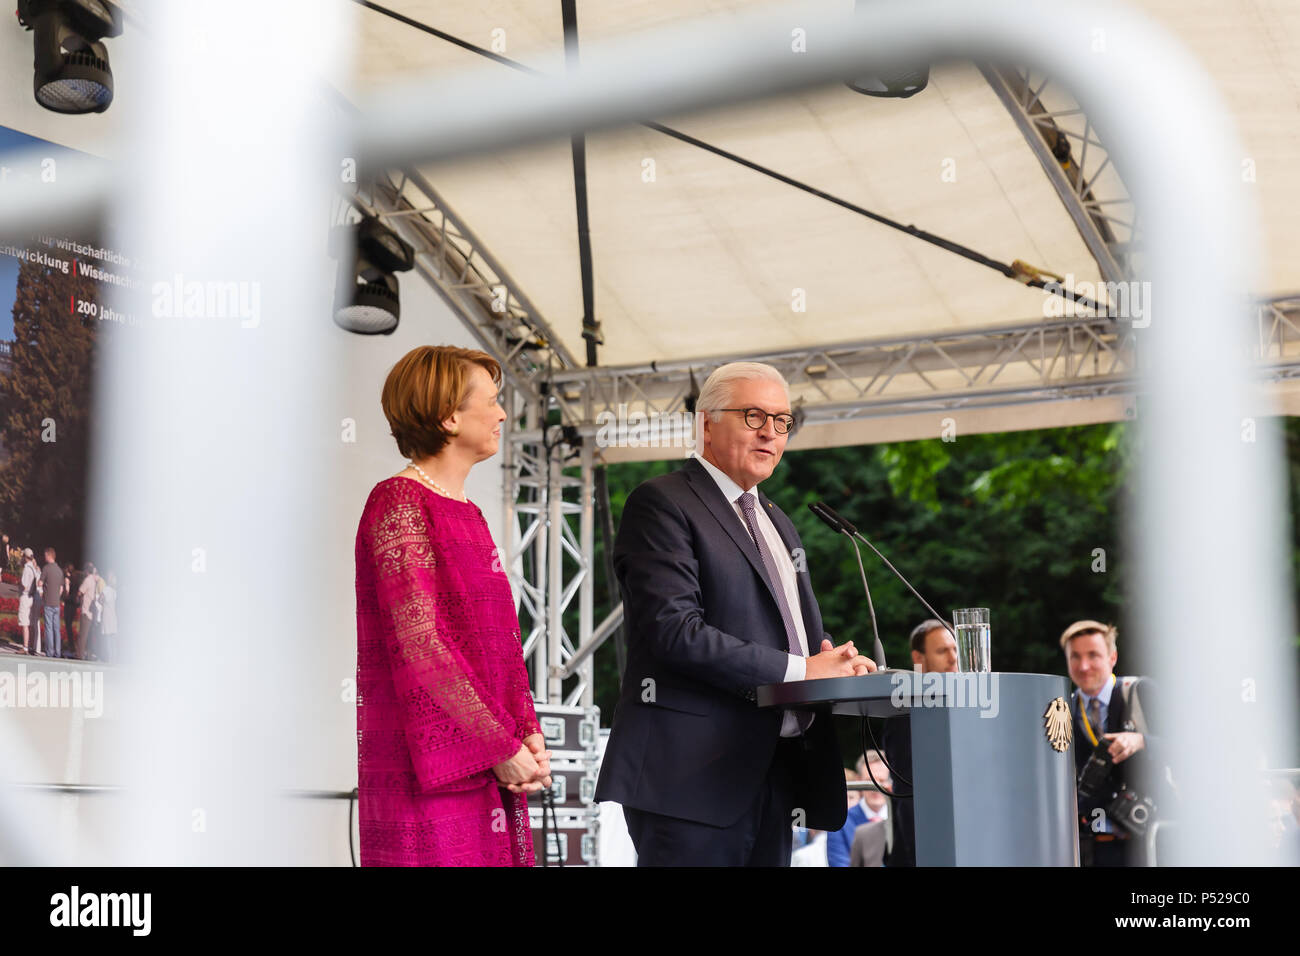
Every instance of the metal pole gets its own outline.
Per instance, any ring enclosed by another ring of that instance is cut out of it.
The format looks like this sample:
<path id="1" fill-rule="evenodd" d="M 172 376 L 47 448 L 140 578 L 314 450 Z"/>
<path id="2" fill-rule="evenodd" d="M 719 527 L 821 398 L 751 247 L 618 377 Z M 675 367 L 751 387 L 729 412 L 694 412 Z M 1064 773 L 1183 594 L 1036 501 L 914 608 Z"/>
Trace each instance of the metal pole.
<path id="1" fill-rule="evenodd" d="M 562 682 L 558 675 L 563 662 L 562 631 L 563 559 L 563 493 L 561 463 L 564 445 L 558 441 L 551 448 L 547 457 L 547 491 L 548 559 L 546 583 L 547 589 L 547 701 L 562 702 Z"/>
<path id="2" fill-rule="evenodd" d="M 583 574 L 579 587 L 579 631 L 575 651 L 589 642 L 592 635 L 594 610 L 593 606 L 594 592 L 594 461 L 593 440 L 584 438 L 581 447 L 580 457 L 581 467 L 581 509 L 579 521 L 579 551 L 586 566 L 579 572 Z M 590 707 L 594 702 L 594 672 L 593 659 L 589 657 L 580 666 L 580 680 L 583 686 L 581 701 L 582 707 Z"/>

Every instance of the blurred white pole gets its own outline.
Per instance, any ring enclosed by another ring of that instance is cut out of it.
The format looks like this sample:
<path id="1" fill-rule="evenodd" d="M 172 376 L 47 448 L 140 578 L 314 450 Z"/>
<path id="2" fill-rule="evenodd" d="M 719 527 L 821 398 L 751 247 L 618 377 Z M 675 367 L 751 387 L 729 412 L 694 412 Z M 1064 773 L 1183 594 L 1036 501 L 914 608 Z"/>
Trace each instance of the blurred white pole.
<path id="1" fill-rule="evenodd" d="M 98 400 L 104 426 L 95 450 L 94 536 L 88 553 L 120 555 L 121 628 L 130 674 L 121 739 L 130 817 L 116 834 L 115 862 L 138 864 L 290 864 L 306 850 L 294 824 L 301 811 L 279 792 L 302 784 L 300 755 L 316 745 L 308 719 L 308 670 L 321 637 L 310 625 L 317 560 L 348 560 L 323 553 L 324 530 L 339 522 L 354 524 L 360 511 L 331 515 L 321 444 L 337 437 L 337 425 L 314 413 L 314 397 L 337 387 L 343 369 L 329 347 L 346 336 L 330 322 L 331 264 L 325 256 L 328 215 L 345 156 L 326 88 L 348 65 L 344 31 L 351 5 L 315 0 L 190 0 L 151 3 L 139 13 L 149 24 L 147 88 L 113 106 L 131 111 L 113 199 L 114 247 L 139 259 L 144 288 L 113 303 L 142 324 L 115 329 Z"/>

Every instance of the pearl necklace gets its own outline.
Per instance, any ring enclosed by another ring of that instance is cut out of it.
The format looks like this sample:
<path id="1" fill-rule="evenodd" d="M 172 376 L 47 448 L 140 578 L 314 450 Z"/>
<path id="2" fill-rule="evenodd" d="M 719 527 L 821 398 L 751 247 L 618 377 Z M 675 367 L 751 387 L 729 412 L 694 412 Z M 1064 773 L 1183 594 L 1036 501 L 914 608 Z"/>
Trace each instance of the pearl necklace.
<path id="1" fill-rule="evenodd" d="M 458 496 L 453 494 L 431 479 L 417 463 L 412 460 L 410 464 L 428 484 L 441 494 L 447 497 L 468 504 L 467 499 L 464 495 Z"/>

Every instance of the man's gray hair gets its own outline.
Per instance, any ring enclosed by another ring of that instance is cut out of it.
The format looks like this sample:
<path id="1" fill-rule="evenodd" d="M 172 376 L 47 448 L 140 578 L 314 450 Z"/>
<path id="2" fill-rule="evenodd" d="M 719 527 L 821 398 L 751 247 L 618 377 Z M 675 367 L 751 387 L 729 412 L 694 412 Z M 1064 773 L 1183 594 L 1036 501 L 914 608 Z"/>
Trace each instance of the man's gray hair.
<path id="1" fill-rule="evenodd" d="M 779 371 L 771 365 L 753 362 L 734 362 L 719 367 L 706 379 L 696 402 L 697 413 L 709 413 L 711 420 L 717 422 L 721 417 L 720 409 L 731 407 L 734 385 L 738 382 L 758 379 L 774 382 L 782 387 L 789 401 L 789 385 Z"/>

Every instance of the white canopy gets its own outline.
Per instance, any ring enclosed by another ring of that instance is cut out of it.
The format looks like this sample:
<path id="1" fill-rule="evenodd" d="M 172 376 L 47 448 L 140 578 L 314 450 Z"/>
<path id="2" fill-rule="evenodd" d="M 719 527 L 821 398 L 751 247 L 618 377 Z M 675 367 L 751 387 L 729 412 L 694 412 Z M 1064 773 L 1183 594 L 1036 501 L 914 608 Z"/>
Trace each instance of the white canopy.
<path id="1" fill-rule="evenodd" d="M 682 361 L 761 356 L 843 343 L 932 344 L 956 333 L 1045 324 L 1060 315 L 1061 300 L 986 267 L 714 153 L 643 125 L 587 137 L 586 161 L 595 317 L 602 325 L 601 367 Z M 1001 263 L 1024 262 L 1085 290 L 1107 278 L 1029 141 L 1032 136 L 975 64 L 960 62 L 937 66 L 923 92 L 901 101 L 864 96 L 841 85 L 730 109 L 653 120 L 874 213 L 941 236 Z M 1243 0 L 1233 3 L 1142 0 L 1137 4 L 1189 46 L 1218 80 L 1247 146 L 1240 179 L 1222 185 L 1256 194 L 1265 234 L 1261 300 L 1300 293 L 1300 239 L 1294 226 L 1300 194 L 1300 8 L 1284 0 Z M 571 354 L 582 357 L 582 293 L 571 143 L 559 143 L 419 170 L 505 268 Z M 904 400 L 865 421 L 823 423 L 799 436 L 801 446 L 935 436 L 938 417 L 917 410 L 963 408 L 963 431 L 1038 427 L 1121 418 L 1132 401 L 1122 388 L 1023 393 L 1008 402 L 1000 390 L 1046 384 L 1060 369 L 1021 351 L 980 371 L 980 362 L 900 362 L 886 384 L 871 361 L 814 385 L 789 374 L 796 395 L 844 403 L 884 393 Z M 388 6 L 407 17 L 547 74 L 565 71 L 564 38 L 559 6 L 508 1 L 462 4 L 396 0 Z M 417 73 L 482 68 L 483 56 L 369 9 L 362 10 L 357 95 Z M 1068 141 L 1120 248 L 1131 238 L 1132 206 L 1097 134 L 1063 90 L 1045 83 L 1040 100 Z M 625 0 L 577 7 L 580 45 L 701 15 L 696 4 Z M 1130 371 L 1129 343 L 1115 338 L 1094 356 L 1076 342 L 1063 349 L 1066 376 Z M 906 400 L 970 390 L 985 385 L 995 397 L 929 405 Z M 1106 36 L 1081 37 L 1081 47 L 1104 70 Z M 757 4 L 717 0 L 706 16 L 726 18 Z M 820 0 L 809 8 L 851 13 L 852 0 Z M 1176 143 L 1151 143 L 1173 162 L 1187 161 Z M 1285 338 L 1280 358 L 1292 356 L 1291 338 Z"/>

